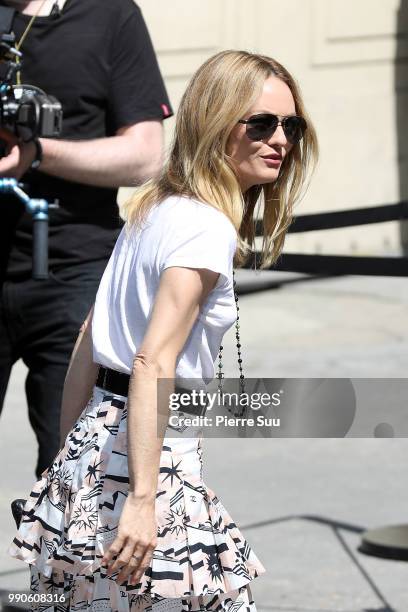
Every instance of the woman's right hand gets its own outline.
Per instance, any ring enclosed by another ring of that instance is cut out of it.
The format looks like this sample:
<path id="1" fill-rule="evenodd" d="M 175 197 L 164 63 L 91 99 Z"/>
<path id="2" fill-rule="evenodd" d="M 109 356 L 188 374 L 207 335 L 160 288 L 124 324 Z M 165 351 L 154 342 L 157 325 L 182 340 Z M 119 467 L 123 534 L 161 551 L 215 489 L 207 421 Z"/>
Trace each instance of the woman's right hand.
<path id="1" fill-rule="evenodd" d="M 129 582 L 134 585 L 138 583 L 151 560 L 153 552 L 157 544 L 157 524 L 155 516 L 155 500 L 141 498 L 130 492 L 123 507 L 118 527 L 118 535 L 105 553 L 101 563 L 107 566 L 108 576 L 117 571 L 121 570 L 116 580 L 119 585 L 130 576 Z M 119 555 L 113 562 L 112 558 Z M 139 558 L 134 559 L 133 555 Z"/>

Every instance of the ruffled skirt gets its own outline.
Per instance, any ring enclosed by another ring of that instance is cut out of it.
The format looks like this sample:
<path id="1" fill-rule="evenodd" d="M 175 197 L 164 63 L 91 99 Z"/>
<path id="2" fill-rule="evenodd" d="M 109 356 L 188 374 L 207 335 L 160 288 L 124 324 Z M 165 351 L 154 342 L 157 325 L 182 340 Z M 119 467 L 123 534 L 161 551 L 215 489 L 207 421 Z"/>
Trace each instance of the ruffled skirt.
<path id="1" fill-rule="evenodd" d="M 92 397 L 68 435 L 64 446 L 34 485 L 25 505 L 20 526 L 8 551 L 10 555 L 29 564 L 31 575 L 32 610 L 71 610 L 157 611 L 233 610 L 252 612 L 256 610 L 248 583 L 266 571 L 217 496 L 203 481 L 202 449 L 200 431 L 192 427 L 181 436 L 177 428 L 168 425 L 163 442 L 156 498 L 157 545 L 149 565 L 137 585 L 116 582 L 119 571 L 108 576 L 100 561 L 116 537 L 119 520 L 129 487 L 127 457 L 127 399 L 95 387 Z"/>

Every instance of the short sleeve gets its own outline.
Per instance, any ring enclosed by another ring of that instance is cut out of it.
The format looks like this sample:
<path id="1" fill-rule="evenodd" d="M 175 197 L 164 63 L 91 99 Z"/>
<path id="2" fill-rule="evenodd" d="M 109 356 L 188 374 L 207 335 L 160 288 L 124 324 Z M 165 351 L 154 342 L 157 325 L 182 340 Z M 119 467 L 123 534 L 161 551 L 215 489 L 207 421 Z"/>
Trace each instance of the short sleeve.
<path id="1" fill-rule="evenodd" d="M 109 99 L 109 108 L 112 124 L 115 130 L 124 126 L 151 119 L 164 119 L 174 114 L 172 110 L 149 33 L 140 9 L 133 1 L 129 0 L 129 4 L 126 14 L 122 14 L 122 19 L 112 43 L 111 58 L 111 73 Z"/>
<path id="2" fill-rule="evenodd" d="M 181 223 L 174 234 L 168 242 L 160 268 L 160 274 L 167 268 L 174 266 L 209 269 L 221 274 L 216 287 L 229 281 L 232 276 L 233 262 L 237 241 L 236 232 L 233 226 L 223 213 L 214 210 L 208 213 L 189 218 L 186 223 Z"/>

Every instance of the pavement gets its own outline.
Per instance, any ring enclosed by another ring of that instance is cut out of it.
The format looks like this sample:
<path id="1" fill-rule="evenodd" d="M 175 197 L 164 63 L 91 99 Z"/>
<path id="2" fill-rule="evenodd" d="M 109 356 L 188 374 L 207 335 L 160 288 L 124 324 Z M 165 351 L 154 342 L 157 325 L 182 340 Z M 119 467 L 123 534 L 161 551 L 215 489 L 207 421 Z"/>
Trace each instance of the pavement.
<path id="1" fill-rule="evenodd" d="M 384 418 L 391 424 L 399 419 L 392 438 L 353 436 L 353 425 L 349 436 L 342 438 L 205 439 L 204 443 L 205 481 L 217 494 L 268 571 L 250 584 L 258 612 L 408 612 L 408 563 L 367 556 L 358 551 L 362 531 L 379 526 L 408 523 L 408 489 L 406 485 L 406 444 L 402 424 L 408 422 L 402 397 L 393 413 L 383 401 Z M 241 294 L 239 298 L 243 365 L 245 377 L 306 378 L 405 379 L 408 359 L 408 332 L 406 324 L 408 296 L 405 279 L 351 276 L 315 279 L 296 274 L 237 270 L 236 276 Z M 10 500 L 27 496 L 34 482 L 35 440 L 28 421 L 24 392 L 25 365 L 18 361 L 13 370 L 0 427 L 0 463 L 3 467 L 0 501 L 0 591 L 20 592 L 28 589 L 28 570 L 23 564 L 8 557 L 5 551 L 16 532 L 9 508 Z M 224 372 L 227 377 L 238 374 L 234 331 L 232 327 L 224 338 Z"/>

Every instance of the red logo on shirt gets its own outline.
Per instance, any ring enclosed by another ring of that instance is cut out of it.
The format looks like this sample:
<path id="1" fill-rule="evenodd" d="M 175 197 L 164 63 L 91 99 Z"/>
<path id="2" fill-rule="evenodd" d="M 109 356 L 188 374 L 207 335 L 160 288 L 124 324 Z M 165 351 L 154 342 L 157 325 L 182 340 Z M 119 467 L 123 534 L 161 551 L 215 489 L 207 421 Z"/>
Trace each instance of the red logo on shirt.
<path id="1" fill-rule="evenodd" d="M 171 114 L 169 109 L 167 105 L 163 103 L 161 106 L 164 116 L 165 117 L 169 116 Z"/>

